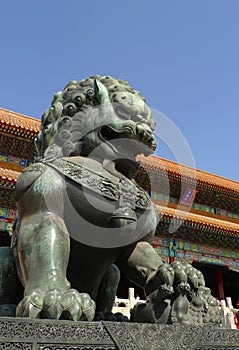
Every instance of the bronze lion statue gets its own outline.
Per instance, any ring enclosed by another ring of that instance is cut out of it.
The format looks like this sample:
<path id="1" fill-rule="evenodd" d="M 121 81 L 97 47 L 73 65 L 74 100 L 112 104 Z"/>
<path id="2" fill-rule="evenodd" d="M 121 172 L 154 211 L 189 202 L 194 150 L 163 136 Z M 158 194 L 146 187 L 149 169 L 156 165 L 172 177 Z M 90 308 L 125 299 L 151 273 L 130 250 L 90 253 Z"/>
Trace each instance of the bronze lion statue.
<path id="1" fill-rule="evenodd" d="M 37 155 L 35 163 L 30 167 L 26 168 L 19 177 L 16 187 L 16 199 L 18 211 L 18 218 L 15 224 L 11 252 L 13 258 L 8 260 L 16 266 L 17 276 L 24 288 L 24 294 L 17 299 L 17 295 L 12 291 L 10 299 L 6 299 L 7 278 L 2 278 L 2 294 L 0 298 L 1 304 L 11 303 L 17 304 L 16 315 L 20 317 L 84 320 L 93 320 L 96 313 L 101 315 L 111 312 L 121 271 L 129 279 L 144 289 L 147 296 L 147 304 L 136 306 L 132 313 L 132 321 L 188 324 L 194 322 L 189 311 L 191 305 L 207 314 L 208 297 L 203 299 L 202 295 L 209 294 L 201 274 L 192 267 L 177 263 L 170 265 L 163 262 L 151 245 L 158 219 L 157 210 L 147 193 L 138 186 L 133 177 L 139 168 L 135 157 L 139 154 L 149 155 L 155 151 L 157 144 L 153 132 L 155 125 L 150 108 L 146 104 L 145 99 L 125 81 L 106 76 L 96 75 L 81 81 L 72 81 L 61 91 L 55 94 L 51 106 L 42 116 L 40 132 L 36 140 Z M 206 320 L 216 322 L 215 300 L 211 297 L 212 311 Z M 4 266 L 2 276 L 6 275 L 8 268 Z"/>

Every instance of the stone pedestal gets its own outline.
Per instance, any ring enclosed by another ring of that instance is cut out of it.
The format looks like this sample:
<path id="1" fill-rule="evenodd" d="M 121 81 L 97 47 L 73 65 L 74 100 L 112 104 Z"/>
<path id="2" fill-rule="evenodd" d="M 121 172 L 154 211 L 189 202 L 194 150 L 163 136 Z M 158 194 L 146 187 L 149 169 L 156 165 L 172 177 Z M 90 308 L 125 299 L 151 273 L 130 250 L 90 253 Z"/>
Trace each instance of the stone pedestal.
<path id="1" fill-rule="evenodd" d="M 18 318 L 12 318 L 2 317 L 0 320 L 0 350 L 127 350 L 185 350 L 225 350 L 239 350 L 239 331 L 233 329 L 217 328 L 210 326 L 199 327 L 193 326 L 179 326 L 124 323 L 102 322 L 80 322 L 45 320 L 34 320 Z"/>

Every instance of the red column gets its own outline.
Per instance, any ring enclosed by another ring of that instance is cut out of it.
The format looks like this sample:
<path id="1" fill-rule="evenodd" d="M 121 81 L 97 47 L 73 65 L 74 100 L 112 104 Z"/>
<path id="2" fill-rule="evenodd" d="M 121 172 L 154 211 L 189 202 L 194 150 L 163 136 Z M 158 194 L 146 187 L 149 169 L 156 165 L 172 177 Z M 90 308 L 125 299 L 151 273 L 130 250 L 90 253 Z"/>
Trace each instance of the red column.
<path id="1" fill-rule="evenodd" d="M 224 300 L 225 298 L 223 283 L 223 281 L 222 270 L 219 269 L 215 271 L 216 283 L 216 287 L 215 285 L 216 292 L 218 296 L 219 300 Z"/>

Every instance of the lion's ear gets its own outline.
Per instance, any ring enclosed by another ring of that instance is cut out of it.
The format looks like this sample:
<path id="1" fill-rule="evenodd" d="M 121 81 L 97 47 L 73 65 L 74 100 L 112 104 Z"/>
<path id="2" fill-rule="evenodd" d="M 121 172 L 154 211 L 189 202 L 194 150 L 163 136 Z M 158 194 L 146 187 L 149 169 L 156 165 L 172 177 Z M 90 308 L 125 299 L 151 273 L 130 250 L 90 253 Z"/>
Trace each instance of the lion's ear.
<path id="1" fill-rule="evenodd" d="M 95 78 L 94 81 L 94 85 L 93 85 L 95 93 L 98 97 L 99 94 L 99 80 L 98 82 Z"/>
<path id="2" fill-rule="evenodd" d="M 95 95 L 99 101 L 100 104 L 105 103 L 110 103 L 109 95 L 107 90 L 106 88 L 99 80 L 95 79 L 94 82 L 94 87 Z"/>

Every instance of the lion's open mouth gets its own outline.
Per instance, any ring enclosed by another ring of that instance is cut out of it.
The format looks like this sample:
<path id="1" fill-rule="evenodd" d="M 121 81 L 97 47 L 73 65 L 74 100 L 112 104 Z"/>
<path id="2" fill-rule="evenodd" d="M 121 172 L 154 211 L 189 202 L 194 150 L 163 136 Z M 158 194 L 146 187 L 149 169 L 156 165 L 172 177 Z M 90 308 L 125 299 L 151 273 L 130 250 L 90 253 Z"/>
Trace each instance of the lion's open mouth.
<path id="1" fill-rule="evenodd" d="M 112 128 L 107 125 L 104 125 L 100 130 L 99 134 L 100 138 L 104 141 L 111 141 L 117 139 L 119 139 L 121 137 L 119 132 Z"/>
<path id="2" fill-rule="evenodd" d="M 150 154 L 155 150 L 156 146 L 155 147 L 156 142 L 151 134 L 139 132 L 139 127 L 138 129 L 137 124 L 133 124 L 127 123 L 117 129 L 110 125 L 106 125 L 102 127 L 99 131 L 99 137 L 102 141 L 111 143 L 122 152 L 127 154 L 129 152 L 135 156 L 142 153 L 146 155 Z"/>

